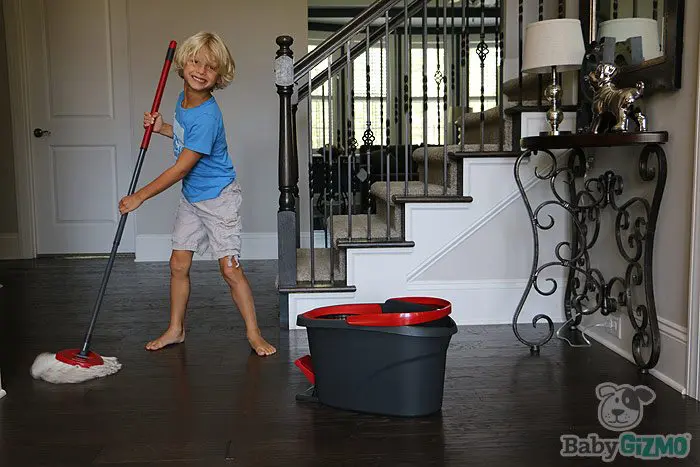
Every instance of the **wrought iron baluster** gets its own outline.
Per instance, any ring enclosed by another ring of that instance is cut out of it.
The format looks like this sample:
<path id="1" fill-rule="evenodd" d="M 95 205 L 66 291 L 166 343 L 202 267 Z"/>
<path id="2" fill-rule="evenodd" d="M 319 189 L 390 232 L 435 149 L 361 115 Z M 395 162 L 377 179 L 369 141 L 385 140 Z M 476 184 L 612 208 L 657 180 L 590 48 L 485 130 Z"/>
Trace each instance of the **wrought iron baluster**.
<path id="1" fill-rule="evenodd" d="M 485 0 L 481 0 L 480 13 L 480 18 L 481 22 L 480 29 L 480 41 L 477 47 L 477 51 L 480 61 L 480 76 L 481 80 L 480 93 L 480 101 L 481 105 L 480 112 L 480 150 L 484 152 L 485 126 L 485 59 L 489 52 L 488 47 L 485 41 Z"/>
<path id="2" fill-rule="evenodd" d="M 468 19 L 466 11 L 466 2 L 462 1 L 461 32 L 461 45 L 460 49 L 461 57 L 461 75 L 466 83 L 465 87 L 460 86 L 461 109 L 460 116 L 460 151 L 464 151 L 464 147 L 466 139 L 465 132 L 465 121 L 467 112 L 466 108 L 468 103 L 469 89 L 469 55 L 468 32 Z"/>
<path id="3" fill-rule="evenodd" d="M 366 30 L 366 108 L 367 118 L 366 129 L 363 135 L 363 143 L 366 147 L 367 167 L 367 180 L 369 184 L 371 181 L 371 149 L 375 139 L 371 126 L 371 105 L 370 96 L 371 92 L 370 71 L 370 29 L 367 25 Z M 369 192 L 367 193 L 367 239 L 371 240 L 371 210 L 369 204 Z"/>
<path id="4" fill-rule="evenodd" d="M 347 116 L 347 139 L 348 145 L 346 150 L 347 158 L 347 203 L 348 239 L 352 241 L 352 220 L 354 192 L 352 184 L 352 174 L 354 167 L 354 157 L 357 147 L 357 143 L 354 137 L 354 81 L 353 64 L 350 53 L 351 47 L 351 42 L 348 42 L 346 50 L 346 58 Z"/>
<path id="5" fill-rule="evenodd" d="M 653 0 L 652 7 L 652 18 L 655 20 L 659 19 L 658 18 L 658 0 Z"/>
<path id="6" fill-rule="evenodd" d="M 324 247 L 328 249 L 328 233 L 326 223 L 328 216 L 328 188 L 326 172 L 328 166 L 328 162 L 326 144 L 326 114 L 325 110 L 326 102 L 326 84 L 323 84 L 321 90 L 322 128 L 322 146 L 323 168 L 323 206 L 323 220 L 322 224 L 324 227 Z M 330 93 L 330 86 L 331 82 L 329 77 L 328 81 L 329 89 L 329 95 Z"/>
<path id="7" fill-rule="evenodd" d="M 329 115 L 329 156 L 328 163 L 324 164 L 326 185 L 329 189 L 328 200 L 330 215 L 324 218 L 324 222 L 329 222 L 329 232 L 326 238 L 326 245 L 328 248 L 328 238 L 330 238 L 329 263 L 330 269 L 330 282 L 332 286 L 335 282 L 334 269 L 333 238 L 333 218 L 334 212 L 333 210 L 335 193 L 332 174 L 333 162 L 333 135 L 334 119 L 335 115 L 333 111 L 332 101 L 332 95 L 337 95 L 339 88 L 336 81 L 336 93 L 333 93 L 333 80 L 330 63 L 327 69 L 327 78 L 329 85 L 328 99 Z"/>
<path id="8" fill-rule="evenodd" d="M 423 168 L 424 172 L 424 195 L 427 196 L 428 192 L 428 152 L 427 148 L 428 130 L 427 126 L 428 106 L 428 99 L 427 94 L 428 90 L 427 67 L 427 35 L 428 31 L 427 24 L 427 1 L 423 3 L 423 15 L 422 19 L 423 23 L 422 34 L 423 64 L 422 68 L 423 74 L 422 78 L 423 102 L 423 158 L 424 164 Z"/>
<path id="9" fill-rule="evenodd" d="M 410 30 L 410 18 L 408 14 L 408 2 L 404 2 L 404 7 L 404 96 L 404 122 L 405 140 L 404 144 L 405 150 L 405 164 L 404 168 L 405 172 L 404 187 L 404 195 L 408 194 L 409 154 L 411 143 L 411 130 L 412 126 L 411 119 L 411 78 L 411 73 L 410 52 L 412 48 Z"/>
<path id="10" fill-rule="evenodd" d="M 337 135 L 338 137 L 339 145 L 342 143 L 338 150 L 338 156 L 336 160 L 336 177 L 337 183 L 336 188 L 338 199 L 339 217 L 342 213 L 343 200 L 342 181 L 342 159 L 341 154 L 347 154 L 346 127 L 346 120 L 344 110 L 345 105 L 343 104 L 345 91 L 347 90 L 343 88 L 342 81 L 342 76 L 337 75 L 338 98 L 334 100 L 336 101 L 336 114 L 338 121 Z M 343 60 L 342 55 L 338 60 Z M 335 247 L 333 243 L 331 247 Z"/>
<path id="11" fill-rule="evenodd" d="M 441 78 L 443 86 L 443 111 L 445 120 L 444 124 L 443 143 L 443 195 L 447 194 L 448 153 L 447 149 L 448 139 L 448 94 L 447 73 L 445 73 Z M 447 0 L 443 0 L 443 42 L 444 46 L 443 51 L 443 57 L 445 71 L 447 71 L 448 62 L 447 31 Z M 439 63 L 439 53 L 438 55 L 438 65 Z M 439 85 L 438 87 L 438 96 L 439 94 Z"/>
<path id="12" fill-rule="evenodd" d="M 456 105 L 456 88 L 455 84 L 456 80 L 456 64 L 458 61 L 458 55 L 455 36 L 455 0 L 451 0 L 451 28 L 450 33 L 452 54 L 450 66 L 450 100 L 451 118 L 449 118 L 450 128 L 452 135 L 452 142 L 456 141 L 456 130 L 454 126 L 454 111 L 451 109 L 455 109 Z M 446 114 L 446 125 L 448 118 Z"/>
<path id="13" fill-rule="evenodd" d="M 386 144 L 387 148 L 386 157 L 386 238 L 390 239 L 390 222 L 391 218 L 390 213 L 390 176 L 391 172 L 390 157 L 390 150 L 391 146 L 390 139 L 391 134 L 390 129 L 391 124 L 389 103 L 391 95 L 391 79 L 389 74 L 387 71 L 387 81 L 386 85 L 387 91 L 387 106 L 386 129 Z M 385 15 L 385 37 L 387 64 L 388 66 L 389 46 L 389 15 L 387 11 Z M 382 71 L 382 78 L 381 85 L 383 88 L 383 81 L 384 71 Z M 384 158 L 383 145 L 382 147 L 382 159 Z"/>
<path id="14" fill-rule="evenodd" d="M 436 21 L 435 29 L 436 51 L 436 64 L 437 68 L 434 76 L 434 80 L 437 88 L 437 129 L 438 145 L 442 144 L 441 137 L 441 110 L 440 106 L 442 81 L 442 74 L 440 60 L 440 52 L 441 44 L 439 27 L 440 23 L 439 19 L 439 6 L 440 0 L 436 0 L 435 15 L 435 23 Z"/>
<path id="15" fill-rule="evenodd" d="M 379 101 L 380 117 L 379 121 L 380 125 L 379 141 L 380 159 L 380 180 L 384 178 L 385 174 L 388 174 L 388 166 L 386 171 L 383 157 L 384 155 L 384 145 L 383 141 L 384 129 L 384 76 L 385 69 L 384 68 L 384 38 L 381 38 L 379 43 L 380 59 L 380 84 Z M 388 94 L 387 96 L 387 103 L 388 101 Z"/>
<path id="16" fill-rule="evenodd" d="M 504 58 L 505 54 L 504 47 L 504 28 L 502 19 L 505 15 L 505 0 L 501 1 L 497 0 L 496 7 L 499 12 L 495 34 L 497 42 L 497 54 L 500 64 L 496 64 L 498 75 L 498 96 L 499 118 L 499 151 L 503 151 L 505 143 L 505 117 L 503 99 L 504 69 Z"/>
<path id="17" fill-rule="evenodd" d="M 542 104 L 543 86 L 543 75 L 539 73 L 537 77 L 538 81 L 538 91 L 537 95 L 538 101 L 538 107 L 542 109 L 543 103 Z M 543 0 L 539 0 L 538 20 L 541 21 L 544 19 L 544 9 Z"/>
<path id="18" fill-rule="evenodd" d="M 619 5 L 618 4 L 618 0 L 614 0 L 613 3 L 613 19 L 618 19 L 618 15 L 619 13 L 618 9 Z"/>
<path id="19" fill-rule="evenodd" d="M 308 141 L 309 173 L 309 207 L 310 239 L 310 276 L 311 286 L 314 286 L 316 282 L 315 277 L 315 269 L 314 220 L 314 205 L 313 201 L 314 195 L 313 191 L 314 185 L 313 146 L 312 117 L 313 113 L 312 102 L 312 80 L 311 71 L 307 72 L 308 87 L 309 91 L 307 95 L 307 121 Z"/>
<path id="20" fill-rule="evenodd" d="M 518 41 L 518 69 L 519 97 L 518 104 L 521 108 L 523 105 L 523 74 L 522 70 L 523 56 L 523 0 L 519 0 L 518 25 L 519 40 Z"/>
<path id="21" fill-rule="evenodd" d="M 402 76 L 402 70 L 400 66 L 396 66 L 396 81 L 397 85 L 394 96 L 394 127 L 396 134 L 396 142 L 401 144 L 403 136 L 400 123 L 401 115 L 401 100 L 402 96 L 401 92 Z M 394 43 L 394 51 L 395 63 L 401 63 L 401 42 L 398 29 L 393 35 Z M 394 155 L 396 159 L 394 180 L 398 182 L 400 180 L 399 167 L 399 158 L 398 147 Z M 391 78 L 387 81 L 391 82 Z"/>

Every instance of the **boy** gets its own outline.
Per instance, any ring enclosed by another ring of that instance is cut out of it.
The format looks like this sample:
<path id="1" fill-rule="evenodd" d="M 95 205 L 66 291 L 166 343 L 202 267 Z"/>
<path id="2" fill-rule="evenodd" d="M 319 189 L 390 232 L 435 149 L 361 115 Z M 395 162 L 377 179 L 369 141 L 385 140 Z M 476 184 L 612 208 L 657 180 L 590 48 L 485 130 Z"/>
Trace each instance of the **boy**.
<path id="1" fill-rule="evenodd" d="M 189 38 L 176 50 L 173 62 L 178 74 L 184 81 L 184 91 L 179 95 L 172 125 L 164 123 L 160 114 L 144 113 L 144 126 L 153 125 L 153 132 L 172 138 L 176 162 L 153 181 L 130 196 L 126 196 L 120 201 L 119 209 L 122 214 L 135 210 L 145 201 L 182 180 L 182 190 L 173 233 L 173 249 L 170 261 L 171 277 L 171 306 L 169 327 L 160 337 L 146 344 L 147 350 L 158 350 L 168 345 L 182 343 L 185 338 L 184 319 L 190 291 L 189 273 L 194 252 L 204 253 L 209 245 L 218 260 L 221 273 L 246 324 L 248 340 L 253 350 L 260 356 L 274 354 L 277 350 L 263 339 L 257 324 L 252 291 L 239 263 L 241 222 L 238 210 L 241 203 L 241 190 L 236 178 L 236 173 L 228 153 L 222 115 L 211 91 L 225 88 L 233 80 L 235 65 L 228 49 L 218 35 L 201 31 Z"/>

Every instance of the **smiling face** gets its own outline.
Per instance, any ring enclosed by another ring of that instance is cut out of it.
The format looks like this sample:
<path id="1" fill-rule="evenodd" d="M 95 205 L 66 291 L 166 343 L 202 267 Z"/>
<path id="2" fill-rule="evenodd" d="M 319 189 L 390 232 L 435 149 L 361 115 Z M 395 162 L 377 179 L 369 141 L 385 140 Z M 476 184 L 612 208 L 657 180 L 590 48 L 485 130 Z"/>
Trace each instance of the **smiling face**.
<path id="1" fill-rule="evenodd" d="M 186 85 L 196 92 L 209 92 L 215 87 L 219 79 L 218 66 L 216 62 L 212 60 L 211 56 L 201 49 L 197 54 L 186 61 L 182 72 Z"/>
<path id="2" fill-rule="evenodd" d="M 176 50 L 173 63 L 178 74 L 185 81 L 185 89 L 199 93 L 210 92 L 214 89 L 223 89 L 232 81 L 235 73 L 235 64 L 229 51 L 220 36 L 214 33 L 206 32 L 200 32 L 185 40 Z"/>

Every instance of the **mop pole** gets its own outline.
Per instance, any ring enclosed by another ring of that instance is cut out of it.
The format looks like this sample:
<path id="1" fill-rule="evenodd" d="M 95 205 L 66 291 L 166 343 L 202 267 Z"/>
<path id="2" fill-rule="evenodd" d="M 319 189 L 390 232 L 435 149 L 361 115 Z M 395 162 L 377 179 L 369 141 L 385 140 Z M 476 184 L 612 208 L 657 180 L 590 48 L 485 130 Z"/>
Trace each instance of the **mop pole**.
<path id="1" fill-rule="evenodd" d="M 126 213 L 121 216 L 113 243 L 112 249 L 93 310 L 92 318 L 84 339 L 83 345 L 77 357 L 87 359 L 89 356 L 89 347 L 97 317 L 103 300 L 106 288 L 126 223 L 128 214 Z M 174 56 L 176 45 L 176 41 L 171 41 L 169 45 L 162 71 L 151 110 L 151 114 L 157 112 L 159 108 L 166 83 L 169 70 Z M 150 141 L 153 130 L 152 124 L 146 128 L 140 147 L 139 154 L 128 191 L 128 195 L 132 195 L 135 191 L 140 173 Z"/>

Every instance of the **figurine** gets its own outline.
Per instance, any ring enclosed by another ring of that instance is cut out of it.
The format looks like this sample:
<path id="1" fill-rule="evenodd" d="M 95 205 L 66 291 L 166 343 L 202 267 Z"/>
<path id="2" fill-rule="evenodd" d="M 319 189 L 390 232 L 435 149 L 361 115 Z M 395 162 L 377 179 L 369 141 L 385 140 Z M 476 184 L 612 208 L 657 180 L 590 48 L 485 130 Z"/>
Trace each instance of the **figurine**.
<path id="1" fill-rule="evenodd" d="M 628 132 L 628 118 L 634 120 L 640 132 L 647 132 L 647 123 L 646 118 L 639 108 L 634 106 L 635 101 L 643 95 L 644 83 L 640 81 L 636 83 L 636 87 L 618 89 L 611 81 L 618 75 L 618 68 L 614 65 L 607 63 L 600 63 L 587 77 L 587 81 L 594 91 L 593 100 L 593 106 L 594 117 L 591 126 L 591 133 L 603 133 L 607 130 L 614 132 Z M 611 122 L 606 122 L 606 115 L 611 116 L 615 124 L 610 127 Z"/>

